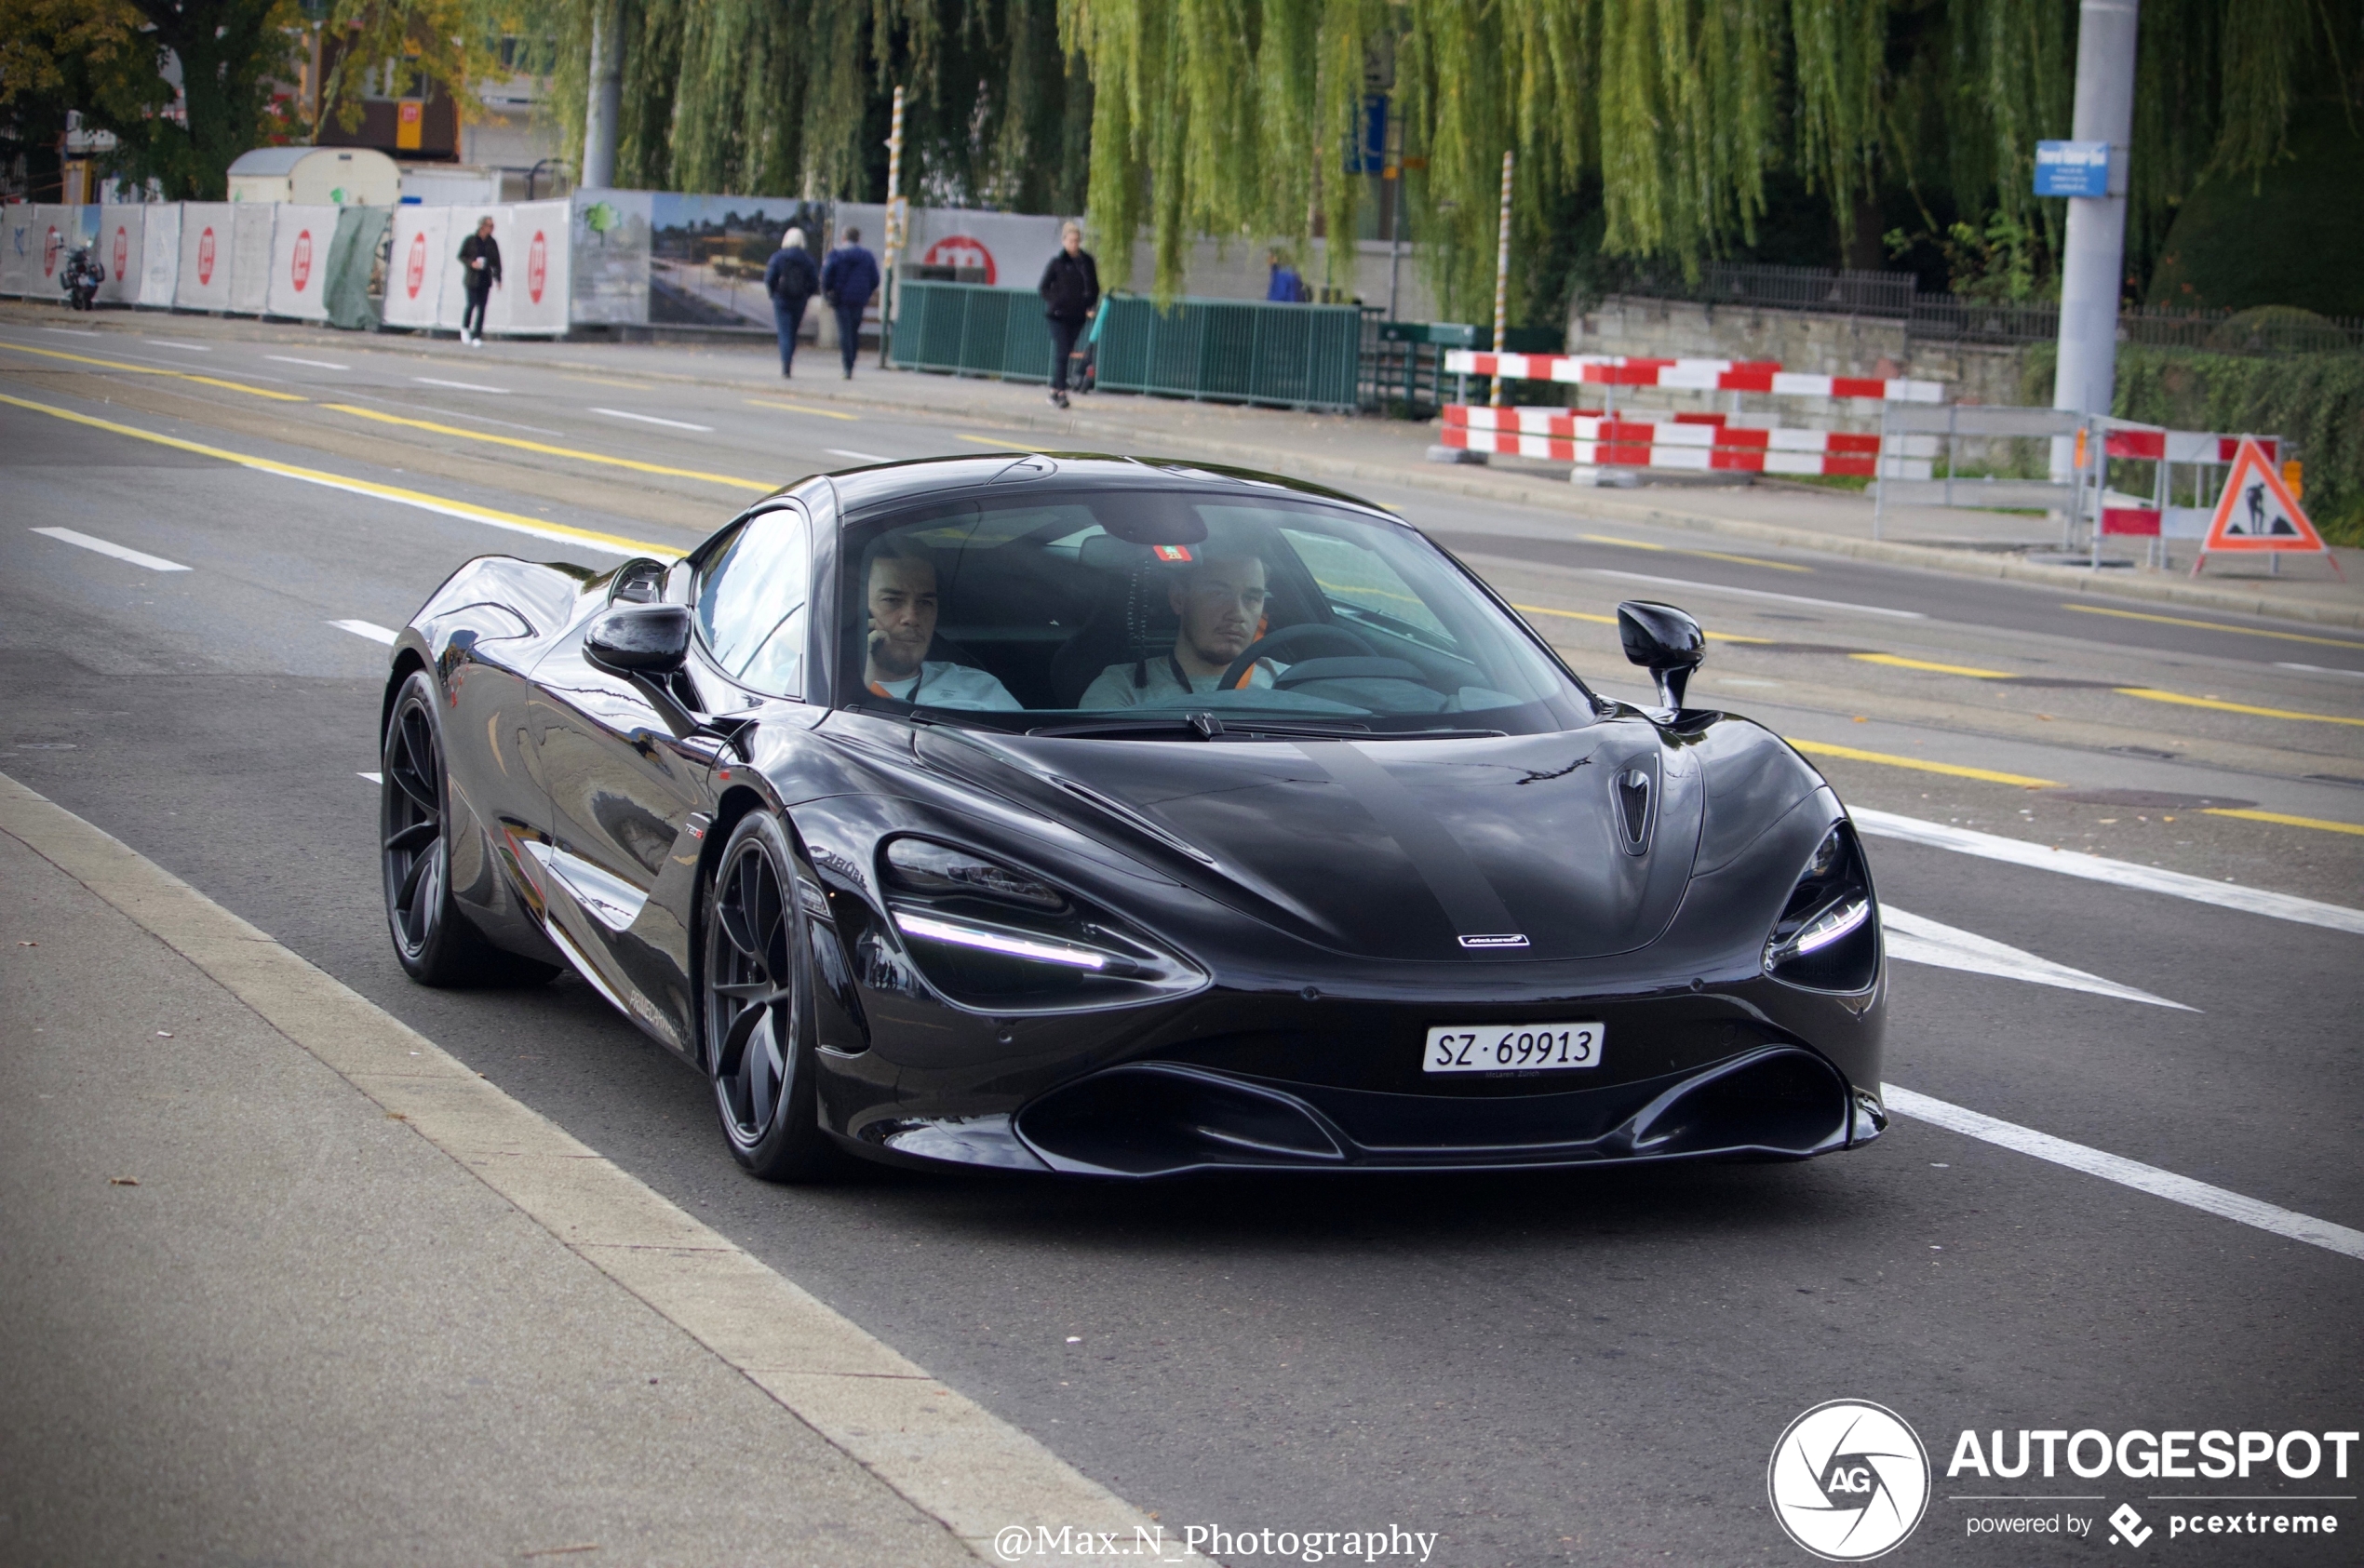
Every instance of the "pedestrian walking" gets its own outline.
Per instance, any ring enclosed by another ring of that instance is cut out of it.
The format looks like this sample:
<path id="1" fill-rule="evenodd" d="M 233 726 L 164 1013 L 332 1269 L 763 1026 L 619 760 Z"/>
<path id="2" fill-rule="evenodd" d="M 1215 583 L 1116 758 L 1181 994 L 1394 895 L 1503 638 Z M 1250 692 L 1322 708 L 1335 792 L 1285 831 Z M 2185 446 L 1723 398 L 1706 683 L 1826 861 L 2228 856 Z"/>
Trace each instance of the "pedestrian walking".
<path id="1" fill-rule="evenodd" d="M 481 347 L 486 309 L 491 289 L 500 284 L 503 275 L 501 253 L 494 235 L 495 221 L 489 214 L 481 219 L 476 230 L 463 240 L 457 256 L 463 267 L 466 301 L 461 328 L 462 342 Z"/>
<path id="2" fill-rule="evenodd" d="M 860 244 L 860 229 L 850 227 L 844 233 L 844 243 L 829 253 L 821 272 L 821 286 L 825 300 L 836 315 L 845 380 L 853 380 L 863 312 L 881 282 L 878 259 Z"/>
<path id="3" fill-rule="evenodd" d="M 1063 409 L 1068 407 L 1068 372 L 1076 339 L 1098 308 L 1101 293 L 1095 259 L 1082 247 L 1081 229 L 1070 221 L 1062 226 L 1062 248 L 1050 259 L 1038 287 L 1044 302 L 1053 345 L 1049 402 Z"/>
<path id="4" fill-rule="evenodd" d="M 1270 270 L 1267 302 L 1296 303 L 1310 302 L 1310 294 L 1301 275 L 1281 249 L 1268 250 L 1268 261 Z"/>
<path id="5" fill-rule="evenodd" d="M 784 379 L 791 375 L 799 332 L 812 296 L 822 286 L 819 272 L 806 246 L 804 230 L 792 226 L 785 231 L 780 247 L 767 267 L 764 286 L 772 302 Z"/>

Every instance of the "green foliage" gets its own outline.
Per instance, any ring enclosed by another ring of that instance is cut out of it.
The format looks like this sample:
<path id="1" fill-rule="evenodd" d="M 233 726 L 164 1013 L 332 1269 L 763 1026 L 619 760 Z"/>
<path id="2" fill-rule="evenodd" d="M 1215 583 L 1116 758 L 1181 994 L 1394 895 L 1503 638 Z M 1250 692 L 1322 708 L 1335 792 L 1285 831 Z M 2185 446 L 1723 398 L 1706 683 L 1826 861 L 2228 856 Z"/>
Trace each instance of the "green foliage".
<path id="1" fill-rule="evenodd" d="M 2042 233 L 1999 210 L 1990 214 L 1982 229 L 1962 221 L 1953 222 L 1941 235 L 1906 234 L 1903 230 L 1890 230 L 1883 241 L 1890 255 L 1902 255 L 1923 242 L 1933 243 L 1946 261 L 1949 290 L 1959 297 L 1986 301 L 2018 302 L 2058 298 L 2058 285 Z"/>
<path id="2" fill-rule="evenodd" d="M 2277 435 L 2291 443 L 2304 468 L 2304 503 L 2313 523 L 2336 543 L 2364 545 L 2364 352 L 2250 356 L 2120 344 L 2113 411 L 2117 417 L 2183 430 Z M 2054 347 L 2048 344 L 2030 350 L 2024 364 L 2022 395 L 2030 403 L 2049 403 L 2056 360 Z"/>
<path id="3" fill-rule="evenodd" d="M 2209 176 L 2181 202 L 2149 281 L 2151 304 L 2183 309 L 2240 309 L 2267 304 L 2296 306 L 2328 315 L 2364 315 L 2364 115 L 2352 122 L 2336 99 L 2319 99 L 2294 109 L 2288 137 L 2289 157 L 2277 160 L 2254 181 L 2228 175 Z"/>

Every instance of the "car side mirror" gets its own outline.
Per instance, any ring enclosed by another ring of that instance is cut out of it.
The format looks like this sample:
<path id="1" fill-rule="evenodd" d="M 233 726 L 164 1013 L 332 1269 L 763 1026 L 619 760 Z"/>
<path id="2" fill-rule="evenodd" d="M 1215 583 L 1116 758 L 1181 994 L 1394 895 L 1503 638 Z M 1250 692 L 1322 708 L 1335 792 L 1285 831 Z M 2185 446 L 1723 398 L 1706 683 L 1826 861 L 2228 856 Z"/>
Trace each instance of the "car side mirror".
<path id="1" fill-rule="evenodd" d="M 691 611 L 686 606 L 659 604 L 619 604 L 602 613 L 592 622 L 584 637 L 584 656 L 596 666 L 621 676 L 667 677 L 680 670 L 686 662 L 691 634 Z"/>
<path id="2" fill-rule="evenodd" d="M 1672 606 L 1647 601 L 1625 601 L 1619 606 L 1618 614 L 1621 640 L 1628 661 L 1650 670 L 1656 682 L 1662 707 L 1680 712 L 1688 678 L 1705 658 L 1706 636 L 1698 622 L 1687 613 Z"/>

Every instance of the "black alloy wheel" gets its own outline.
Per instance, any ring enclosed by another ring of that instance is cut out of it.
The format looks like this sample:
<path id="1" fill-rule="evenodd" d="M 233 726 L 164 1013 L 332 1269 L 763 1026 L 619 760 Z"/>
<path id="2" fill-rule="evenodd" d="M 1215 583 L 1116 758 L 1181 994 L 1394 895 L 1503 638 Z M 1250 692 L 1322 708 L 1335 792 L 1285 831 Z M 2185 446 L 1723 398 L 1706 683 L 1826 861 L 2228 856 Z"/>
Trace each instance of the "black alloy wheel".
<path id="1" fill-rule="evenodd" d="M 702 926 L 705 962 L 702 1012 L 705 1058 L 724 1133 L 737 1162 L 761 1179 L 784 1182 L 810 1181 L 826 1174 L 836 1162 L 835 1149 L 818 1124 L 811 1046 L 812 998 L 793 852 L 777 820 L 759 810 L 743 818 L 728 840 L 706 889 Z"/>
<path id="2" fill-rule="evenodd" d="M 455 905 L 450 882 L 450 849 L 446 805 L 449 780 L 444 767 L 434 686 L 424 672 L 413 672 L 400 688 L 391 710 L 382 751 L 381 816 L 382 868 L 387 919 L 397 959 L 413 979 L 435 987 L 487 983 L 540 983 L 557 972 L 552 966 L 493 949 Z"/>

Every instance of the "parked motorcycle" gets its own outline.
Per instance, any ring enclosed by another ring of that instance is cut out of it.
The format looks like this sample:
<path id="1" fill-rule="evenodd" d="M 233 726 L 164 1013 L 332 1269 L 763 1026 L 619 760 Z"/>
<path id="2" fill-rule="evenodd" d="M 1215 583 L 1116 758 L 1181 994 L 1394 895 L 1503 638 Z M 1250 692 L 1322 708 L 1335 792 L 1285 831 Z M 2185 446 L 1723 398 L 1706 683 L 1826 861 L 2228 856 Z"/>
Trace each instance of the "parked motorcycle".
<path id="1" fill-rule="evenodd" d="M 62 287 L 73 309 L 87 311 L 93 309 L 97 291 L 106 279 L 105 268 L 92 256 L 89 248 L 75 248 L 68 258 L 62 275 Z"/>

